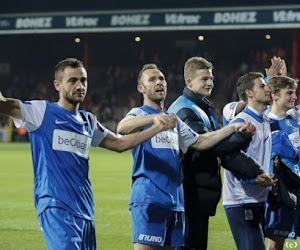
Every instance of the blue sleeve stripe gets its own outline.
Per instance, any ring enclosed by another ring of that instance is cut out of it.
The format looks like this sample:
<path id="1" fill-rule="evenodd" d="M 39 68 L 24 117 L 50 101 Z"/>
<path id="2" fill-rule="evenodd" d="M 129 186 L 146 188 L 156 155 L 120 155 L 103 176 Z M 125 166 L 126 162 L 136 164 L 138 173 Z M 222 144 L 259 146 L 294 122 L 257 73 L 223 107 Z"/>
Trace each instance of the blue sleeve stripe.
<path id="1" fill-rule="evenodd" d="M 241 184 L 256 184 L 256 180 L 254 178 L 250 179 L 245 179 L 241 178 L 240 180 Z"/>
<path id="2" fill-rule="evenodd" d="M 237 123 L 241 122 L 244 123 L 245 121 L 245 120 L 241 118 L 238 118 L 234 120 L 233 119 L 232 123 Z"/>

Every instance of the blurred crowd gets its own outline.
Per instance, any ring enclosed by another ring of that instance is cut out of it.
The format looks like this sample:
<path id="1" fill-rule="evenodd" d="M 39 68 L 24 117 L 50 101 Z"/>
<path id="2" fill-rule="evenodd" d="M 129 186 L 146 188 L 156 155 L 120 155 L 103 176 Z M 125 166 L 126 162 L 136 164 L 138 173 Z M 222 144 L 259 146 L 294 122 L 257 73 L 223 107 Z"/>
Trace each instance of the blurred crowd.
<path id="1" fill-rule="evenodd" d="M 265 74 L 264 69 L 270 66 L 270 58 L 274 55 L 278 56 L 286 60 L 289 70 L 290 66 L 289 56 L 287 49 L 280 47 L 273 47 L 266 49 L 252 49 L 248 51 L 229 50 L 225 51 L 221 48 L 202 50 L 196 48 L 189 51 L 179 48 L 171 53 L 168 51 L 159 51 L 154 50 L 146 55 L 145 51 L 141 48 L 136 54 L 137 60 L 133 63 L 120 63 L 118 64 L 99 62 L 90 63 L 88 69 L 88 83 L 89 85 L 87 97 L 82 108 L 90 111 L 95 114 L 101 123 L 113 131 L 116 131 L 116 127 L 118 123 L 132 107 L 142 105 L 142 98 L 136 89 L 138 72 L 144 63 L 156 63 L 165 75 L 168 83 L 168 93 L 165 104 L 166 109 L 181 93 L 184 87 L 183 72 L 184 63 L 190 56 L 201 56 L 212 62 L 214 66 L 213 74 L 215 78 L 214 82 L 215 86 L 210 100 L 214 103 L 219 120 L 222 121 L 221 113 L 224 105 L 228 102 L 238 99 L 235 89 L 235 84 L 240 75 L 250 71 L 258 71 Z M 23 100 L 45 99 L 53 102 L 57 100 L 58 96 L 52 84 L 53 78 L 52 74 L 53 70 L 46 67 L 44 70 L 26 72 L 21 74 L 14 72 L 9 76 L 5 77 L 1 81 L 5 83 L 1 87 L 4 96 L 17 98 Z M 7 118 L 0 114 L 0 127 L 7 127 Z"/>

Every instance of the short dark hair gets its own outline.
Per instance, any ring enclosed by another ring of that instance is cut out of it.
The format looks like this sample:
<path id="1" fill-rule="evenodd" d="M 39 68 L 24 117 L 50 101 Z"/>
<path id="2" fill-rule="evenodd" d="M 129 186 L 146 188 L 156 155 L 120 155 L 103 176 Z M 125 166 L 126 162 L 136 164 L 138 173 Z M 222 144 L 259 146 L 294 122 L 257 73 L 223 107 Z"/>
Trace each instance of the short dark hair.
<path id="1" fill-rule="evenodd" d="M 143 72 L 149 69 L 157 69 L 159 70 L 156 64 L 145 64 L 142 68 L 140 72 L 139 71 L 138 80 L 137 78 L 138 85 L 141 85 L 142 83 L 141 79 L 142 77 Z"/>
<path id="2" fill-rule="evenodd" d="M 62 79 L 62 73 L 65 69 L 66 67 L 79 68 L 81 67 L 84 68 L 83 62 L 75 58 L 67 58 L 57 63 L 57 65 L 55 67 L 55 80 L 61 81 Z"/>
<path id="3" fill-rule="evenodd" d="M 249 101 L 245 92 L 247 90 L 253 90 L 254 84 L 254 80 L 258 78 L 264 78 L 263 74 L 259 72 L 249 72 L 239 78 L 236 84 L 238 94 L 240 99 L 246 102 Z"/>

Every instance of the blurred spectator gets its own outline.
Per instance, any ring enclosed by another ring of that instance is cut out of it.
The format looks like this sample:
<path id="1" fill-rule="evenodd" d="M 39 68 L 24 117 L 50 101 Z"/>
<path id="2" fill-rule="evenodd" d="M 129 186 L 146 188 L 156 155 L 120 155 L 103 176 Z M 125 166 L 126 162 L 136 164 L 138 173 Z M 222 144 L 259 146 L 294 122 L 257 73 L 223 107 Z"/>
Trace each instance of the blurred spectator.
<path id="1" fill-rule="evenodd" d="M 111 53 L 122 53 L 116 48 L 112 51 L 105 51 L 102 57 L 94 58 L 89 65 L 89 77 L 88 82 L 91 87 L 88 95 L 83 105 L 83 108 L 93 112 L 101 122 L 111 130 L 115 131 L 117 124 L 131 108 L 142 104 L 141 96 L 136 92 L 137 78 L 137 70 L 143 63 L 156 63 L 166 74 L 168 85 L 168 97 L 165 102 L 165 109 L 181 94 L 184 84 L 182 68 L 186 59 L 192 56 L 203 56 L 213 63 L 217 73 L 215 76 L 215 88 L 211 99 L 216 105 L 215 110 L 221 121 L 221 111 L 224 105 L 230 101 L 237 100 L 237 95 L 235 91 L 235 83 L 239 76 L 249 71 L 258 71 L 264 73 L 264 68 L 269 65 L 270 58 L 274 55 L 279 56 L 286 60 L 288 66 L 292 65 L 288 56 L 289 51 L 283 46 L 261 47 L 255 48 L 250 46 L 248 49 L 235 48 L 236 44 L 232 44 L 233 50 L 208 44 L 204 46 L 197 45 L 192 48 L 178 47 L 171 46 L 167 47 L 162 42 L 161 46 L 157 43 L 155 49 L 146 45 L 134 48 L 131 52 L 127 51 L 128 56 L 132 52 L 132 58 L 122 58 L 114 63 L 115 57 L 107 59 L 104 55 Z M 49 75 L 46 70 L 48 64 L 37 62 L 39 70 L 35 71 L 35 67 L 28 65 L 28 70 L 18 72 L 18 67 L 12 67 L 9 83 L 0 88 L 4 95 L 9 96 L 15 96 L 23 100 L 44 99 L 55 101 L 57 94 L 49 81 Z M 8 119 L 0 114 L 0 127 L 5 127 L 8 123 Z M 17 66 L 19 62 L 14 62 Z"/>

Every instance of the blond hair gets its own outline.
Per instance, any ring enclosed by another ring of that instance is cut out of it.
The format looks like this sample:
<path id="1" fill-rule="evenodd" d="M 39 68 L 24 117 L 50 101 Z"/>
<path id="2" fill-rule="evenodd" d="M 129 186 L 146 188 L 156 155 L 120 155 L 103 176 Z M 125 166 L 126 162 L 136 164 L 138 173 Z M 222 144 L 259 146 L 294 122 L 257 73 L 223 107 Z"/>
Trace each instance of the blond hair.
<path id="1" fill-rule="evenodd" d="M 186 61 L 184 68 L 184 78 L 186 81 L 189 77 L 191 79 L 195 77 L 195 73 L 197 70 L 206 69 L 212 69 L 213 67 L 212 63 L 202 57 L 192 57 Z"/>

